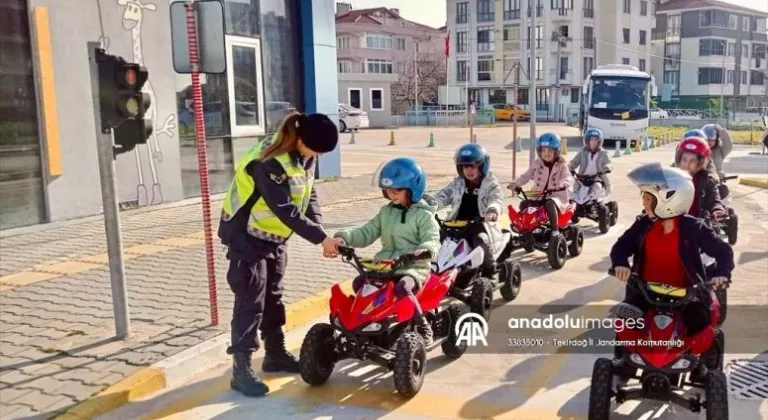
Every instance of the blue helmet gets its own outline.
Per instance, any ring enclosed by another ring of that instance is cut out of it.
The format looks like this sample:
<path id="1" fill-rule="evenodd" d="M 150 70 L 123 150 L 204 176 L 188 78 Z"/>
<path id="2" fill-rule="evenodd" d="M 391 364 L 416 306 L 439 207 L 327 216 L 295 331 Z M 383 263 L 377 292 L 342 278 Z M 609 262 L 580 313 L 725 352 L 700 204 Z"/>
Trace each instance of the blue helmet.
<path id="1" fill-rule="evenodd" d="M 715 124 L 708 124 L 703 126 L 701 130 L 705 135 L 705 139 L 708 140 L 718 140 L 719 138 L 719 133 L 717 128 Z"/>
<path id="2" fill-rule="evenodd" d="M 381 189 L 407 189 L 412 193 L 410 198 L 413 203 L 420 201 L 425 191 L 427 182 L 426 174 L 414 159 L 406 157 L 401 157 L 390 160 L 383 166 L 378 175 L 378 184 Z"/>
<path id="3" fill-rule="evenodd" d="M 540 157 L 540 151 L 542 147 L 546 147 L 551 148 L 555 150 L 555 156 L 557 159 L 560 155 L 561 149 L 561 140 L 560 136 L 554 133 L 545 133 L 538 137 L 536 143 L 536 147 L 537 153 Z"/>
<path id="4" fill-rule="evenodd" d="M 696 129 L 691 129 L 693 130 L 689 130 L 683 134 L 682 138 L 684 139 L 690 137 L 696 137 L 704 139 L 705 141 L 707 140 L 707 136 L 702 130 Z"/>
<path id="5" fill-rule="evenodd" d="M 588 128 L 584 133 L 584 144 L 587 148 L 589 145 L 589 141 L 591 137 L 597 137 L 598 141 L 598 149 L 602 147 L 604 140 L 603 134 L 601 130 L 596 128 Z"/>
<path id="6" fill-rule="evenodd" d="M 462 146 L 458 149 L 455 155 L 455 163 L 457 171 L 460 176 L 464 176 L 460 167 L 468 165 L 480 165 L 481 172 L 483 177 L 487 176 L 490 165 L 490 158 L 486 149 L 481 145 L 473 143 L 469 143 Z"/>

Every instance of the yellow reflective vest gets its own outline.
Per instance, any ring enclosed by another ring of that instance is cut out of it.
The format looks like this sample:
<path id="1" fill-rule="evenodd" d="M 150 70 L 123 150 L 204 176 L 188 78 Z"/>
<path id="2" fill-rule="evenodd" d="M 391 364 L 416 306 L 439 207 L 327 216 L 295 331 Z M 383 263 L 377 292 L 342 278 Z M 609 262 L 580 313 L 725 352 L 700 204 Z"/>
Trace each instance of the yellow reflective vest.
<path id="1" fill-rule="evenodd" d="M 222 215 L 222 222 L 227 222 L 233 218 L 255 191 L 255 181 L 246 170 L 248 164 L 255 160 L 260 159 L 261 151 L 272 142 L 265 140 L 259 142 L 240 159 L 235 170 L 235 175 L 223 202 Z M 247 227 L 247 232 L 257 238 L 274 242 L 281 243 L 288 239 L 293 232 L 269 208 L 263 197 L 259 197 L 251 209 Z M 275 181 L 279 183 L 288 183 L 290 187 L 290 193 L 292 201 L 303 213 L 307 210 L 312 190 L 314 178 L 313 168 L 306 170 L 301 164 L 297 164 L 290 154 L 286 153 L 275 157 L 285 171 L 285 177 Z"/>

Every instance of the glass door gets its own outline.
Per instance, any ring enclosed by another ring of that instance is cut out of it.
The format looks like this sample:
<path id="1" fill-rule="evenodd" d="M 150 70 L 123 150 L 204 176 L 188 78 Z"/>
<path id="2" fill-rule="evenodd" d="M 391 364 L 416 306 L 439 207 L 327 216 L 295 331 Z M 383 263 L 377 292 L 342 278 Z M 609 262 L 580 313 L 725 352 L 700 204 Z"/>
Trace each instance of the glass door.
<path id="1" fill-rule="evenodd" d="M 232 137 L 256 136 L 265 135 L 263 81 L 261 51 L 261 43 L 260 39 L 235 36 L 226 36 L 227 48 L 229 104 L 231 132 Z"/>

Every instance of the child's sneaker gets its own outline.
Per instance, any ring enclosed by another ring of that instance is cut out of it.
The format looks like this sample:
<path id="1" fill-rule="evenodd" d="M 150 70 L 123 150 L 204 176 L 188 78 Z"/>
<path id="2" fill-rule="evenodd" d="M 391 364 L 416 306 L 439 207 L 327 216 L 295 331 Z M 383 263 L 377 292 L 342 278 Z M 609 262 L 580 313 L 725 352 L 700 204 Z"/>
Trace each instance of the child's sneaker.
<path id="1" fill-rule="evenodd" d="M 422 336 L 425 344 L 426 345 L 432 342 L 433 338 L 433 332 L 431 326 L 425 317 L 421 317 L 421 320 L 417 324 L 416 329 L 418 333 Z"/>

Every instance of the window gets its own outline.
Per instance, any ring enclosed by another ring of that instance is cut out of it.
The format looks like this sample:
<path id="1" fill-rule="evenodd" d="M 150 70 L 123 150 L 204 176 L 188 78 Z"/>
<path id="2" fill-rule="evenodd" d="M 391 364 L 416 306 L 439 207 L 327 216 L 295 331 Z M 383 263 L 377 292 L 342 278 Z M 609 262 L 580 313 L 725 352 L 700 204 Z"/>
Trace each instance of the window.
<path id="1" fill-rule="evenodd" d="M 551 9 L 554 10 L 558 10 L 562 12 L 573 9 L 573 0 L 551 0 Z M 561 13 L 562 16 L 565 13 Z"/>
<path id="2" fill-rule="evenodd" d="M 722 56 L 726 54 L 726 40 L 712 39 L 705 38 L 699 40 L 699 56 Z"/>
<path id="3" fill-rule="evenodd" d="M 749 58 L 749 45 L 747 44 L 743 44 L 742 42 L 741 46 L 742 52 L 742 56 L 745 58 Z"/>
<path id="4" fill-rule="evenodd" d="M 492 81 L 493 65 L 493 59 L 490 57 L 485 57 L 483 58 L 479 58 L 477 62 L 477 78 L 478 82 L 483 81 Z"/>
<path id="5" fill-rule="evenodd" d="M 543 62 L 542 57 L 536 57 L 536 80 L 543 80 Z"/>
<path id="6" fill-rule="evenodd" d="M 765 81 L 765 74 L 761 71 L 757 71 L 753 70 L 751 71 L 750 72 L 750 84 L 753 85 L 764 85 Z"/>
<path id="7" fill-rule="evenodd" d="M 559 27 L 559 32 L 561 36 L 568 38 L 569 36 L 569 26 L 567 25 L 563 25 Z"/>
<path id="8" fill-rule="evenodd" d="M 477 52 L 491 52 L 495 51 L 495 30 L 494 26 L 486 26 L 477 28 Z"/>
<path id="9" fill-rule="evenodd" d="M 537 17 L 541 17 L 543 13 L 543 9 L 542 0 L 536 0 L 536 15 Z M 531 14 L 532 6 L 534 0 L 528 0 L 529 6 L 527 12 L 527 16 L 531 18 Z"/>
<path id="10" fill-rule="evenodd" d="M 348 49 L 350 44 L 349 45 L 350 40 L 348 36 L 345 36 L 341 37 L 337 37 L 337 49 Z"/>
<path id="11" fill-rule="evenodd" d="M 520 19 L 521 15 L 521 9 L 520 4 L 521 0 L 504 0 L 504 20 Z"/>
<path id="12" fill-rule="evenodd" d="M 495 20 L 494 11 L 494 6 L 493 1 L 489 0 L 477 0 L 477 22 L 491 22 Z"/>
<path id="13" fill-rule="evenodd" d="M 647 16 L 648 14 L 648 3 L 646 0 L 642 0 L 640 3 L 640 15 L 643 16 Z"/>
<path id="14" fill-rule="evenodd" d="M 730 21 L 728 12 L 716 10 L 710 10 L 706 11 L 700 11 L 700 27 L 710 27 L 729 28 L 729 21 Z"/>
<path id="15" fill-rule="evenodd" d="M 670 67 L 675 68 L 679 66 L 680 58 L 680 43 L 668 43 L 665 47 L 665 57 L 664 64 L 666 67 Z"/>
<path id="16" fill-rule="evenodd" d="M 742 23 L 741 30 L 745 32 L 749 32 L 750 30 L 750 18 L 746 16 L 745 16 L 743 17 L 742 18 Z"/>
<path id="17" fill-rule="evenodd" d="M 549 102 L 550 90 L 547 88 L 536 88 L 536 110 L 548 110 L 549 106 Z"/>
<path id="18" fill-rule="evenodd" d="M 352 71 L 352 66 L 351 62 L 347 61 L 339 61 L 338 64 L 338 72 L 341 73 L 351 73 Z"/>
<path id="19" fill-rule="evenodd" d="M 569 58 L 567 57 L 561 57 L 560 60 L 560 74 L 559 79 L 561 80 L 566 79 L 567 75 L 569 72 Z"/>
<path id="20" fill-rule="evenodd" d="M 257 136 L 265 134 L 264 105 L 263 79 L 261 53 L 261 41 L 256 38 L 250 38 L 226 35 L 227 57 L 227 76 L 229 99 L 229 104 L 230 118 L 231 133 L 233 137 L 246 136 Z"/>
<path id="21" fill-rule="evenodd" d="M 406 40 L 403 38 L 398 38 L 397 41 L 397 50 L 403 51 L 406 50 Z"/>
<path id="22" fill-rule="evenodd" d="M 715 68 L 699 67 L 698 72 L 698 85 L 720 84 L 724 84 L 724 73 L 722 68 Z"/>
<path id="23" fill-rule="evenodd" d="M 629 44 L 630 42 L 630 29 L 624 28 L 623 31 L 623 43 L 625 44 Z"/>
<path id="24" fill-rule="evenodd" d="M 536 30 L 536 48 L 542 48 L 543 32 L 543 26 L 539 25 L 537 25 Z"/>
<path id="25" fill-rule="evenodd" d="M 667 26 L 666 37 L 676 37 L 680 35 L 681 15 L 677 15 L 671 16 L 667 15 Z"/>
<path id="26" fill-rule="evenodd" d="M 752 45 L 753 49 L 752 53 L 752 57 L 756 59 L 765 59 L 766 57 L 766 44 L 758 44 L 756 43 Z M 760 67 L 759 65 L 756 67 Z"/>
<path id="27" fill-rule="evenodd" d="M 467 80 L 467 61 L 465 60 L 458 60 L 457 63 L 457 77 L 456 81 L 459 82 L 466 82 Z"/>
<path id="28" fill-rule="evenodd" d="M 727 55 L 732 57 L 733 56 L 735 55 L 735 45 L 737 44 L 729 42 L 728 45 Z"/>
<path id="29" fill-rule="evenodd" d="M 586 49 L 594 49 L 595 47 L 594 31 L 593 27 L 587 26 L 583 26 L 583 47 Z"/>
<path id="30" fill-rule="evenodd" d="M 726 84 L 733 84 L 734 82 L 734 76 L 735 72 L 732 70 L 728 70 Z"/>
<path id="31" fill-rule="evenodd" d="M 581 88 L 575 87 L 574 87 L 570 89 L 570 101 L 573 105 L 574 104 L 580 103 L 581 95 Z"/>
<path id="32" fill-rule="evenodd" d="M 527 88 L 519 88 L 517 92 L 517 101 L 518 105 L 527 105 L 529 102 L 529 89 Z"/>
<path id="33" fill-rule="evenodd" d="M 586 76 L 589 75 L 594 68 L 594 57 L 583 57 L 583 79 L 586 79 Z"/>
<path id="34" fill-rule="evenodd" d="M 642 45 L 646 45 L 646 41 L 647 33 L 645 30 L 640 30 L 639 33 L 639 44 Z"/>
<path id="35" fill-rule="evenodd" d="M 670 84 L 676 86 L 679 84 L 679 71 L 665 71 L 664 74 L 663 79 L 663 83 L 668 84 Z"/>
<path id="36" fill-rule="evenodd" d="M 503 33 L 504 37 L 504 41 L 520 42 L 520 27 L 518 26 L 513 26 L 511 27 L 505 28 Z"/>
<path id="37" fill-rule="evenodd" d="M 594 18 L 594 0 L 584 0 L 584 17 L 587 18 Z"/>
<path id="38" fill-rule="evenodd" d="M 737 30 L 738 28 L 738 16 L 731 14 L 730 16 L 729 14 L 728 28 L 732 30 Z"/>
<path id="39" fill-rule="evenodd" d="M 628 58 L 622 58 L 622 64 L 627 65 L 631 64 L 630 63 L 630 59 Z"/>
<path id="40" fill-rule="evenodd" d="M 393 74 L 393 65 L 391 61 L 382 59 L 366 59 L 366 73 L 373 74 Z"/>
<path id="41" fill-rule="evenodd" d="M 631 14 L 631 0 L 623 0 L 623 13 L 627 14 Z"/>
<path id="42" fill-rule="evenodd" d="M 741 71 L 741 84 L 747 85 L 747 71 Z"/>
<path id="43" fill-rule="evenodd" d="M 468 2 L 461 2 L 456 4 L 456 24 L 464 24 L 468 23 Z"/>
<path id="44" fill-rule="evenodd" d="M 372 88 L 369 90 L 370 98 L 370 111 L 378 111 L 384 109 L 383 89 L 379 88 Z"/>
<path id="45" fill-rule="evenodd" d="M 366 48 L 375 49 L 392 49 L 392 40 L 391 36 L 385 35 L 375 35 L 368 34 L 366 37 Z"/>
<path id="46" fill-rule="evenodd" d="M 351 107 L 358 109 L 362 109 L 362 99 L 361 101 L 362 93 L 362 89 L 358 88 L 348 88 L 348 102 Z"/>
<path id="47" fill-rule="evenodd" d="M 646 71 L 646 60 L 644 59 L 639 59 L 639 64 L 638 69 L 641 71 Z"/>
<path id="48" fill-rule="evenodd" d="M 592 90 L 590 104 L 590 108 L 600 110 L 599 112 L 610 119 L 619 119 L 621 115 L 616 113 L 617 110 L 630 111 L 647 111 L 647 104 L 649 80 L 637 79 L 630 79 L 618 77 L 606 76 L 599 76 L 592 78 Z"/>
<path id="49" fill-rule="evenodd" d="M 461 32 L 457 32 L 456 43 L 457 41 L 457 52 L 460 53 L 466 53 L 467 51 L 468 44 L 467 43 L 467 34 L 466 30 Z"/>

